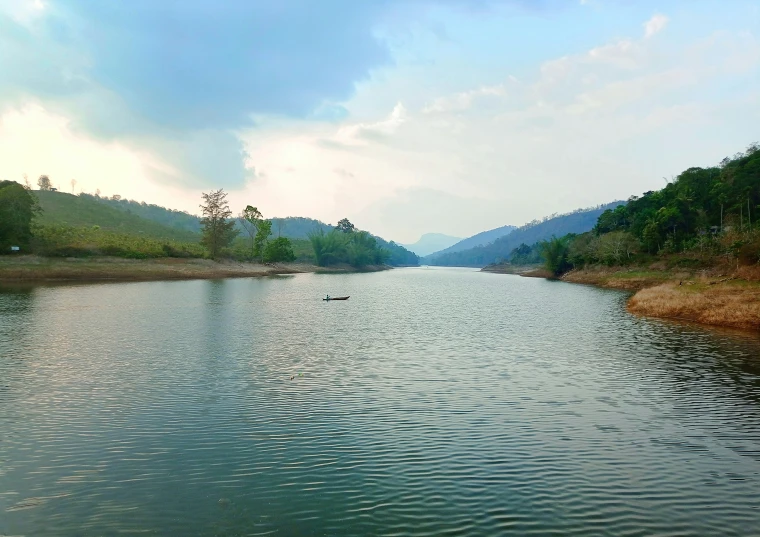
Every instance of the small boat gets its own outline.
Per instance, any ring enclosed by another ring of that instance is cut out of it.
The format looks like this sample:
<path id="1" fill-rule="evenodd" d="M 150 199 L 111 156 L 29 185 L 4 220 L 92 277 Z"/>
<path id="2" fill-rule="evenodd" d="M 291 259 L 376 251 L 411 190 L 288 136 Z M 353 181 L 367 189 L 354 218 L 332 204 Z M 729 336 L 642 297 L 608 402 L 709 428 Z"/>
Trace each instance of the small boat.
<path id="1" fill-rule="evenodd" d="M 351 297 L 350 296 L 346 296 L 344 297 L 333 297 L 325 298 L 321 299 L 324 301 L 341 300 L 347 300 Z"/>

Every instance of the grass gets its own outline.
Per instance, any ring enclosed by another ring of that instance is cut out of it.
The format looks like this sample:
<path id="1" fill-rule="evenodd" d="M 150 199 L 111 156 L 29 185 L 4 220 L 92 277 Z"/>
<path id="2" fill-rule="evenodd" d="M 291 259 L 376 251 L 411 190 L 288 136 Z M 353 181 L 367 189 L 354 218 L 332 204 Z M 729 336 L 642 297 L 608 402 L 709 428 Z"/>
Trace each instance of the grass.
<path id="1" fill-rule="evenodd" d="M 743 266 L 738 268 L 734 265 L 718 265 L 705 269 L 687 269 L 682 266 L 673 266 L 669 271 L 657 263 L 652 266 L 631 268 L 595 266 L 569 272 L 561 278 L 566 281 L 596 285 L 602 287 L 637 291 L 628 302 L 628 308 L 632 313 L 655 317 L 687 320 L 712 325 L 744 329 L 760 330 L 760 265 Z"/>
<path id="2" fill-rule="evenodd" d="M 201 235 L 186 230 L 170 227 L 109 206 L 87 196 L 77 196 L 61 192 L 45 191 L 35 191 L 43 211 L 38 220 L 41 225 L 61 225 L 69 227 L 91 228 L 98 225 L 101 229 L 123 234 L 136 235 L 164 241 L 168 240 L 181 242 L 198 243 Z"/>
<path id="3" fill-rule="evenodd" d="M 143 259 L 165 257 L 205 257 L 205 251 L 199 243 L 187 242 L 179 242 L 169 239 L 158 239 L 144 235 L 115 232 L 95 226 L 91 227 L 73 227 L 61 225 L 48 225 L 34 224 L 32 245 L 34 253 L 55 257 L 72 257 L 113 256 L 134 259 Z"/>
<path id="4" fill-rule="evenodd" d="M 707 282 L 700 282 L 694 285 L 680 285 L 674 282 L 670 282 L 640 290 L 629 300 L 628 309 L 633 313 L 657 317 L 689 320 L 707 324 L 746 329 L 760 330 L 760 283 L 743 281 L 741 282 L 729 281 L 711 285 Z"/>

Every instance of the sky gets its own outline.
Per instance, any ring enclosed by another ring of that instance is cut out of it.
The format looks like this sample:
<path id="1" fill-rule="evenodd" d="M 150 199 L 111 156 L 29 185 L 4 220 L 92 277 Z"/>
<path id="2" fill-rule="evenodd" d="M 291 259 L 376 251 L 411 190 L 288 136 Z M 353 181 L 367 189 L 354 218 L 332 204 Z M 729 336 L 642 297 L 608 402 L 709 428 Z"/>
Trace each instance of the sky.
<path id="1" fill-rule="evenodd" d="M 47 174 L 60 190 L 122 196 L 198 214 L 201 192 L 224 188 L 235 214 L 251 203 L 267 217 L 308 216 L 331 224 L 346 216 L 358 227 L 397 242 L 410 243 L 429 231 L 463 237 L 507 224 L 519 225 L 543 216 L 601 204 L 658 189 L 688 167 L 714 165 L 760 138 L 760 4 L 755 0 L 364 0 L 129 0 L 0 0 L 0 178 L 21 181 Z"/>

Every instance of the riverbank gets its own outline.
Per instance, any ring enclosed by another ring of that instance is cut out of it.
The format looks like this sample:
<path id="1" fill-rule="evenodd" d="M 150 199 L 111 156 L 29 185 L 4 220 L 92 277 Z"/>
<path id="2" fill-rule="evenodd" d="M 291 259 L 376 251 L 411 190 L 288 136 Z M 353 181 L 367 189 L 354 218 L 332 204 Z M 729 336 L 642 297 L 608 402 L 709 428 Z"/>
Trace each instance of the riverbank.
<path id="1" fill-rule="evenodd" d="M 760 265 L 733 268 L 718 266 L 698 271 L 676 270 L 660 270 L 652 267 L 631 269 L 624 268 L 594 267 L 571 271 L 563 275 L 560 279 L 567 282 L 587 284 L 608 288 L 636 291 L 628 301 L 627 308 L 631 313 L 647 316 L 691 321 L 711 325 L 760 331 Z"/>
<path id="2" fill-rule="evenodd" d="M 304 263 L 290 263 L 264 264 L 230 261 L 216 261 L 201 259 L 162 258 L 156 259 L 136 260 L 108 257 L 86 258 L 48 258 L 31 255 L 27 256 L 0 256 L 0 282 L 93 281 L 141 281 L 261 277 L 287 274 L 308 273 L 333 273 L 370 272 L 391 269 L 387 266 L 370 266 L 358 269 L 348 266 L 321 267 Z"/>

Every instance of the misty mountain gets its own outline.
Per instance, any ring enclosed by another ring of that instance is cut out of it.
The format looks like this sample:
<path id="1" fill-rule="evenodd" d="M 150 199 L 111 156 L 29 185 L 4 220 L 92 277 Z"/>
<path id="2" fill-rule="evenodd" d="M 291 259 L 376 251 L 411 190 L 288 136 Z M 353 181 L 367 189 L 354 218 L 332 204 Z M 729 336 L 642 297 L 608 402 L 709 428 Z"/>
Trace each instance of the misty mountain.
<path id="1" fill-rule="evenodd" d="M 553 236 L 560 237 L 570 233 L 581 233 L 591 230 L 597 222 L 598 218 L 605 210 L 614 208 L 626 202 L 616 201 L 604 205 L 588 209 L 579 209 L 570 213 L 561 215 L 552 215 L 541 220 L 535 220 L 490 243 L 465 250 L 436 253 L 421 260 L 423 264 L 446 266 L 464 266 L 481 267 L 502 260 L 507 260 L 513 249 L 523 244 L 531 245 L 540 240 L 547 240 Z"/>
<path id="2" fill-rule="evenodd" d="M 403 244 L 402 246 L 420 256 L 425 256 L 449 247 L 462 240 L 461 238 L 438 233 L 428 233 L 422 235 L 418 241 L 412 244 Z"/>
<path id="3" fill-rule="evenodd" d="M 457 252 L 488 244 L 499 238 L 509 234 L 517 227 L 506 225 L 501 227 L 479 233 L 468 238 L 459 241 L 450 246 L 432 253 L 428 257 L 436 257 L 442 254 Z"/>

